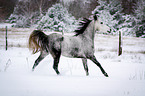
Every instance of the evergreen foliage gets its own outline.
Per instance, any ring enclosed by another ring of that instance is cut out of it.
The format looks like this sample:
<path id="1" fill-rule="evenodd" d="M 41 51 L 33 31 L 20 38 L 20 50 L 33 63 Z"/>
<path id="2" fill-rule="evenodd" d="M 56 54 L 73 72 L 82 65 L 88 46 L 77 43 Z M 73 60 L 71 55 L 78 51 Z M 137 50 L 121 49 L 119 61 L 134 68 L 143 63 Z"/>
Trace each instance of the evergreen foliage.
<path id="1" fill-rule="evenodd" d="M 129 36 L 145 37 L 145 0 L 137 0 L 135 1 L 127 0 L 127 4 L 122 1 L 123 0 L 97 0 L 99 2 L 96 2 L 96 0 L 78 0 L 79 1 L 73 0 L 68 0 L 70 1 L 62 0 L 55 0 L 51 1 L 47 0 L 20 0 L 15 7 L 13 12 L 8 19 L 7 22 L 12 23 L 13 23 L 13 27 L 18 27 L 24 28 L 35 27 L 38 29 L 44 30 L 66 32 L 70 32 L 74 31 L 74 30 L 78 24 L 78 20 L 76 20 L 75 17 L 79 19 L 83 17 L 87 17 L 87 19 L 90 15 L 89 11 L 90 13 L 93 9 L 95 10 L 91 12 L 94 14 L 97 14 L 99 18 L 100 24 L 105 24 L 103 25 L 109 26 L 105 27 L 106 31 L 99 31 L 101 32 L 105 32 L 105 34 L 118 34 L 119 31 L 123 32 L 122 33 L 122 35 Z M 133 12 L 124 14 L 125 12 L 124 13 L 125 8 L 129 8 L 128 7 L 124 7 L 125 5 L 127 6 L 128 5 L 130 9 Z M 59 2 L 62 4 L 55 4 Z M 97 7 L 94 9 L 95 5 Z M 71 13 L 72 14 L 74 15 L 72 17 Z M 122 5 L 124 8 L 123 10 Z M 101 26 L 103 29 L 102 25 L 99 26 Z M 76 6 L 75 7 L 75 8 L 72 7 Z M 49 9 L 48 10 L 48 11 L 45 10 Z M 108 28 L 109 27 L 109 31 Z"/>
<path id="2" fill-rule="evenodd" d="M 48 10 L 46 13 L 46 15 L 42 17 L 42 18 L 38 23 L 37 29 L 42 29 L 40 30 L 44 29 L 57 31 L 62 32 L 64 31 L 71 32 L 75 29 L 77 22 L 75 18 L 70 14 L 68 12 L 66 8 L 65 8 L 60 4 L 56 4 L 54 5 L 50 8 Z"/>
<path id="3" fill-rule="evenodd" d="M 145 38 L 145 0 L 138 0 L 137 5 L 136 9 L 135 7 L 135 11 L 136 25 L 135 29 L 136 31 L 136 36 L 139 37 L 140 37 L 140 36 Z"/>
<path id="4" fill-rule="evenodd" d="M 136 23 L 135 18 L 133 15 L 123 15 L 124 22 L 123 20 L 123 22 L 120 26 L 119 30 L 122 31 L 122 35 L 127 36 L 136 36 L 135 31 L 135 27 Z"/>
<path id="5" fill-rule="evenodd" d="M 7 21 L 7 22 L 12 23 L 13 23 L 13 27 L 22 28 L 27 28 L 31 27 L 35 24 L 37 24 L 37 23 L 40 19 L 42 16 L 43 15 L 40 15 L 38 11 L 34 11 L 34 12 L 29 9 L 29 7 L 27 10 L 28 4 L 30 6 L 28 1 L 21 1 L 21 3 L 20 1 L 14 9 L 14 11 L 10 16 Z"/>

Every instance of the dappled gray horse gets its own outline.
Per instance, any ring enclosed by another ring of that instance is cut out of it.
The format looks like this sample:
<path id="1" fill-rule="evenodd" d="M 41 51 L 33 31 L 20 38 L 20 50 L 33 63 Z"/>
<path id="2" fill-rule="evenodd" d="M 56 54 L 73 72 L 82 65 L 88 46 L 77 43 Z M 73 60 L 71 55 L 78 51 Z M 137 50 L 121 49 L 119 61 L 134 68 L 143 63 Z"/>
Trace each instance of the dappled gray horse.
<path id="1" fill-rule="evenodd" d="M 55 33 L 53 33 L 49 35 L 44 34 L 42 31 L 38 30 L 34 30 L 31 34 L 29 38 L 29 49 L 32 49 L 34 54 L 40 51 L 40 55 L 35 62 L 32 69 L 33 71 L 35 68 L 40 62 L 42 60 L 50 53 L 52 56 L 54 60 L 54 64 L 53 67 L 57 74 L 61 74 L 60 73 L 58 70 L 58 66 L 59 60 L 61 55 L 72 58 L 81 58 L 84 66 L 85 72 L 86 70 L 86 75 L 89 75 L 88 70 L 87 59 L 89 59 L 95 63 L 100 69 L 105 76 L 108 77 L 108 75 L 102 67 L 100 63 L 96 60 L 96 58 L 94 54 L 94 41 L 95 31 L 97 28 L 97 24 L 99 23 L 96 14 L 94 17 L 93 15 L 93 20 L 87 19 L 82 20 L 80 23 L 81 27 L 79 27 L 76 31 L 75 29 L 76 35 L 72 36 L 67 36 Z"/>

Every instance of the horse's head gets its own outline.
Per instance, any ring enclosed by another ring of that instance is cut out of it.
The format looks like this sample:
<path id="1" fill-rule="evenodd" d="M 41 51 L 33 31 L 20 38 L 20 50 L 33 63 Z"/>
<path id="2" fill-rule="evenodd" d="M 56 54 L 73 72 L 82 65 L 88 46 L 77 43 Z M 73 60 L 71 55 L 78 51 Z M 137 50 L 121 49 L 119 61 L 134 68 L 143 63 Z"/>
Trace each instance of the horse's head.
<path id="1" fill-rule="evenodd" d="M 108 32 L 106 31 L 109 30 L 109 27 L 104 24 L 100 18 L 99 19 L 97 15 L 95 15 L 93 16 L 94 24 L 94 29 L 95 31 L 99 31 L 104 33 Z"/>
<path id="2" fill-rule="evenodd" d="M 94 15 L 93 17 L 94 25 L 94 31 L 99 31 L 100 30 L 100 26 L 102 26 L 103 22 L 101 22 L 97 16 L 98 15 Z"/>

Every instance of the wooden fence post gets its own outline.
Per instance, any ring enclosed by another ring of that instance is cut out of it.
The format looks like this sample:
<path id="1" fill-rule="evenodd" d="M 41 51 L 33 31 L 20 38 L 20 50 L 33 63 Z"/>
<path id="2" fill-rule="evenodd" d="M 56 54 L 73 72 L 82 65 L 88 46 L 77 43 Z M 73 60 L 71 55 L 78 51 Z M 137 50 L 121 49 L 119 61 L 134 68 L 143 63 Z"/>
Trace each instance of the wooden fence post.
<path id="1" fill-rule="evenodd" d="M 120 30 L 119 32 L 119 45 L 118 56 L 122 55 L 122 35 Z"/>
<path id="2" fill-rule="evenodd" d="M 8 45 L 7 38 L 7 25 L 6 28 L 6 38 L 5 36 L 6 42 L 6 51 L 8 49 Z"/>

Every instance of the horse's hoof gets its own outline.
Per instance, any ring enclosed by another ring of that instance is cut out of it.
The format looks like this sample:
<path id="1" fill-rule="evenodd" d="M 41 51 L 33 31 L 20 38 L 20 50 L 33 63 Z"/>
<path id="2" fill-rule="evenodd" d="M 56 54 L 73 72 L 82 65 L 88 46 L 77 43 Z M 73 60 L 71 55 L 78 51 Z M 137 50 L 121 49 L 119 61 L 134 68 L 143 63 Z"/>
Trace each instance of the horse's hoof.
<path id="1" fill-rule="evenodd" d="M 107 73 L 104 73 L 104 76 L 109 77 Z"/>
<path id="2" fill-rule="evenodd" d="M 34 70 L 35 69 L 32 69 L 32 73 Z"/>
<path id="3" fill-rule="evenodd" d="M 86 76 L 89 76 L 89 73 L 86 73 Z"/>
<path id="4" fill-rule="evenodd" d="M 56 72 L 58 76 L 59 74 L 60 76 L 60 72 Z"/>

